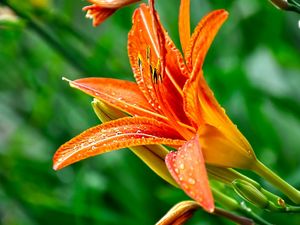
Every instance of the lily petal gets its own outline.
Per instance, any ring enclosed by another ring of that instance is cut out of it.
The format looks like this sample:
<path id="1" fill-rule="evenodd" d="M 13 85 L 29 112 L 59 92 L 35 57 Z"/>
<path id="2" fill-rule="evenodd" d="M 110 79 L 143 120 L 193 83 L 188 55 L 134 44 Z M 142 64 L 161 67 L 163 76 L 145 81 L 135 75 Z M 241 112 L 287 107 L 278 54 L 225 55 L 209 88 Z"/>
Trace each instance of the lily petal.
<path id="1" fill-rule="evenodd" d="M 179 31 L 180 41 L 182 48 L 184 54 L 188 46 L 190 39 L 190 0 L 181 0 L 180 6 L 179 17 Z"/>
<path id="2" fill-rule="evenodd" d="M 182 56 L 180 52 L 171 40 L 159 21 L 158 17 L 152 13 L 150 8 L 144 4 L 142 4 L 135 12 L 133 16 L 133 26 L 128 36 L 128 50 L 130 62 L 138 85 L 148 101 L 152 105 L 156 112 L 167 115 L 166 111 L 170 112 L 174 117 L 183 122 L 187 122 L 188 121 L 182 109 L 182 95 L 183 97 L 182 89 L 186 80 L 189 75 Z M 161 87 L 162 88 L 158 88 L 158 82 Z"/>
<path id="3" fill-rule="evenodd" d="M 210 188 L 209 184 L 203 156 L 201 148 L 200 149 L 198 134 L 194 138 L 188 141 L 176 152 L 171 152 L 167 155 L 165 160 L 168 168 L 171 174 L 176 181 L 185 192 L 188 195 L 193 199 L 197 201 L 204 209 L 210 213 L 214 211 L 214 202 L 212 194 Z"/>
<path id="4" fill-rule="evenodd" d="M 83 11 L 87 11 L 86 17 L 92 19 L 93 19 L 93 26 L 97 26 L 99 25 L 115 12 L 117 10 L 114 8 L 107 8 L 99 6 L 95 4 L 92 5 L 88 6 L 87 6 L 83 8 Z"/>
<path id="5" fill-rule="evenodd" d="M 140 1 L 141 0 L 87 0 L 90 2 L 99 6 L 107 8 L 120 8 L 133 3 Z"/>
<path id="6" fill-rule="evenodd" d="M 221 26 L 228 17 L 228 12 L 224 10 L 217 10 L 210 13 L 203 18 L 199 23 L 195 29 L 190 40 L 190 43 L 185 53 L 186 62 L 190 72 L 195 71 L 194 73 L 198 73 L 202 68 L 203 63 L 206 55 L 211 44 L 214 38 Z"/>
<path id="7" fill-rule="evenodd" d="M 200 83 L 200 78 L 202 74 L 198 76 L 194 76 L 187 80 L 187 81 L 183 89 L 184 95 L 184 109 L 187 116 L 190 120 L 193 125 L 196 129 L 203 124 L 203 118 L 202 111 L 200 107 L 200 103 L 198 99 L 198 91 Z"/>
<path id="8" fill-rule="evenodd" d="M 200 81 L 197 95 L 199 99 L 201 111 L 201 116 L 203 120 L 206 124 L 216 128 L 223 133 L 223 135 L 237 146 L 241 149 L 243 149 L 246 154 L 250 154 L 254 156 L 255 155 L 251 146 L 247 140 L 243 135 L 233 123 L 227 115 L 225 111 L 220 105 L 216 99 L 212 91 L 206 82 L 202 73 L 198 74 Z"/>
<path id="9" fill-rule="evenodd" d="M 178 134 L 178 133 L 165 124 L 153 119 L 142 117 L 127 117 L 109 122 L 90 128 L 64 144 L 58 149 L 53 158 L 54 163 L 53 168 L 57 170 L 83 159 L 114 150 L 134 146 L 156 144 L 164 144 L 175 147 L 181 146 L 184 142 Z"/>
<path id="10" fill-rule="evenodd" d="M 113 106 L 132 115 L 151 117 L 157 118 L 162 120 L 162 116 L 155 113 L 139 89 L 136 83 L 128 81 L 108 78 L 85 78 L 76 80 L 70 82 L 69 80 L 70 86 L 78 89 L 94 97 L 103 101 L 108 104 Z"/>
<path id="11" fill-rule="evenodd" d="M 201 145 L 205 160 L 207 164 L 213 165 L 221 167 L 226 167 L 231 168 L 229 167 L 244 169 L 251 169 L 251 168 L 256 160 L 256 157 L 250 145 L 249 144 L 248 148 L 242 146 L 241 144 L 230 137 L 227 137 L 228 133 L 221 131 L 217 128 L 213 126 L 207 124 L 199 128 L 199 136 Z"/>
<path id="12" fill-rule="evenodd" d="M 140 0 L 87 0 L 92 3 L 94 3 L 92 5 L 84 7 L 83 10 L 87 12 L 86 17 L 89 18 L 93 19 L 93 26 L 97 26 L 101 24 L 103 22 L 110 16 L 118 9 L 120 8 L 139 1 Z"/>

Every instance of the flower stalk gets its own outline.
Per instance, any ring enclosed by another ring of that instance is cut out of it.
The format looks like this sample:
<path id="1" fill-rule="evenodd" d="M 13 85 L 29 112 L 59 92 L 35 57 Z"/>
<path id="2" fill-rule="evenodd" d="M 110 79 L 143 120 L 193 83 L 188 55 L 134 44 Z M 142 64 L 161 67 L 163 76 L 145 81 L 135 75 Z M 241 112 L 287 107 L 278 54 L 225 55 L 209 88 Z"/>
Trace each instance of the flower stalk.
<path id="1" fill-rule="evenodd" d="M 262 163 L 259 161 L 257 161 L 252 168 L 254 172 L 255 172 L 262 177 L 268 181 L 272 184 L 277 188 L 290 199 L 290 200 L 299 205 L 300 203 L 300 191 L 296 189 L 281 178 L 271 170 Z"/>
<path id="2" fill-rule="evenodd" d="M 250 218 L 255 222 L 262 225 L 272 225 L 267 221 L 262 218 L 254 212 L 253 213 L 252 209 L 247 206 L 245 202 L 238 202 L 234 199 L 226 195 L 214 187 L 212 187 L 212 191 L 214 196 L 214 199 L 222 206 L 227 209 L 231 211 L 235 211 L 242 214 L 243 215 Z"/>

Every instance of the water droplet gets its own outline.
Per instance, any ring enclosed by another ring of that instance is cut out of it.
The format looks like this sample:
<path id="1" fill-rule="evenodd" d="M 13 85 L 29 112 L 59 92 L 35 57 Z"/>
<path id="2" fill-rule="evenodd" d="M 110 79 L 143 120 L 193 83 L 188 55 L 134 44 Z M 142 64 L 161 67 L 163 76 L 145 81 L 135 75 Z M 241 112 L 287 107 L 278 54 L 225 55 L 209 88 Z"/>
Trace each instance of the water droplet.
<path id="1" fill-rule="evenodd" d="M 179 166 L 180 169 L 183 170 L 185 168 L 183 163 L 182 162 Z"/>
<path id="2" fill-rule="evenodd" d="M 188 180 L 188 184 L 189 183 L 193 185 L 196 183 L 195 179 L 191 178 L 189 178 Z"/>
<path id="3" fill-rule="evenodd" d="M 92 146 L 91 149 L 94 150 L 96 149 L 96 146 Z"/>

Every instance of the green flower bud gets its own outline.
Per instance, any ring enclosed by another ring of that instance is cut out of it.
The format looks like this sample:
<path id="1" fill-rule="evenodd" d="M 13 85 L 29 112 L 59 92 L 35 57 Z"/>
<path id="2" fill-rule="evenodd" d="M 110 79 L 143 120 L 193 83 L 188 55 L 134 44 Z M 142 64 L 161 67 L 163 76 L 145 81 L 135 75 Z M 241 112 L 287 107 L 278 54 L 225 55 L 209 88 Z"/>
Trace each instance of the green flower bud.
<path id="1" fill-rule="evenodd" d="M 233 187 L 237 194 L 238 194 L 243 198 L 249 202 L 253 204 L 258 207 L 263 208 L 267 208 L 269 205 L 269 201 L 267 197 L 253 185 L 250 183 L 246 181 L 238 179 L 236 179 L 236 180 L 232 182 Z"/>

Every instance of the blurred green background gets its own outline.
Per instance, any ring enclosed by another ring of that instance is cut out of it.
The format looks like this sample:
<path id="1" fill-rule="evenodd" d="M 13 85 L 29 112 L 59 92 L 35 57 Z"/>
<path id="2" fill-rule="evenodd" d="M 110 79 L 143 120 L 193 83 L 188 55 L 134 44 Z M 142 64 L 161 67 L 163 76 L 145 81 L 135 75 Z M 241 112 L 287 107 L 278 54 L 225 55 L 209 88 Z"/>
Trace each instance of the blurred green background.
<path id="1" fill-rule="evenodd" d="M 7 225 L 72 224 L 77 225 L 97 224 L 118 225 L 152 225 L 173 205 L 181 200 L 189 199 L 182 192 L 171 187 L 153 173 L 135 156 L 127 150 L 117 151 L 82 161 L 57 172 L 52 169 L 52 156 L 59 146 L 82 131 L 99 123 L 90 106 L 91 98 L 69 87 L 67 83 L 61 80 L 62 75 L 72 79 L 91 76 L 104 76 L 133 80 L 126 50 L 127 34 L 131 26 L 131 15 L 136 5 L 121 10 L 99 27 L 93 28 L 90 20 L 85 19 L 85 13 L 80 9 L 88 3 L 86 1 L 46 0 L 9 1 L 16 7 L 22 17 L 9 16 L 1 0 L 0 21 L 0 224 Z M 266 0 L 193 0 L 192 5 L 192 22 L 193 28 L 202 16 L 213 9 L 224 8 L 229 11 L 230 17 L 221 30 L 208 54 L 204 67 L 205 74 L 220 103 L 226 108 L 227 112 L 252 144 L 259 159 L 290 183 L 300 190 L 300 30 L 298 26 L 299 15 L 277 10 Z M 179 0 L 166 1 L 157 0 L 156 4 L 164 25 L 178 47 L 177 19 Z M 271 214 L 257 211 L 271 222 L 278 224 L 299 224 L 300 215 Z M 188 224 L 233 224 L 223 219 L 199 212 Z M 259 181 L 272 192 L 279 193 L 269 185 L 250 173 L 246 173 Z"/>

